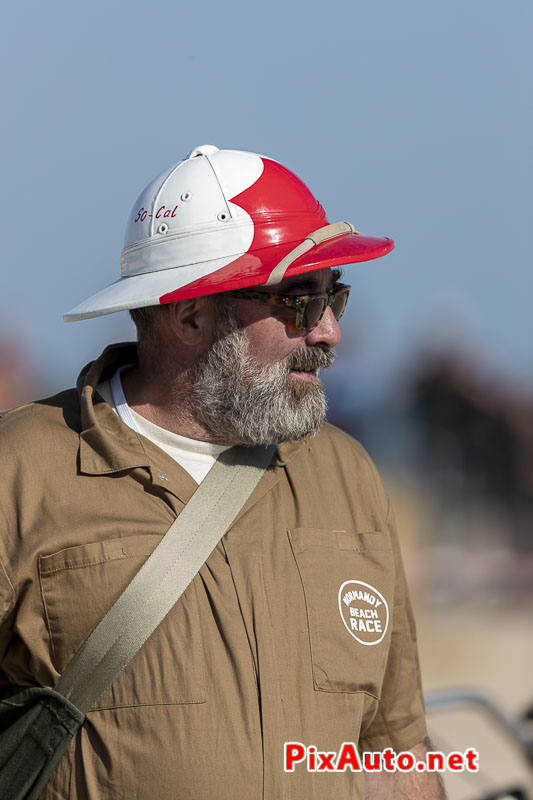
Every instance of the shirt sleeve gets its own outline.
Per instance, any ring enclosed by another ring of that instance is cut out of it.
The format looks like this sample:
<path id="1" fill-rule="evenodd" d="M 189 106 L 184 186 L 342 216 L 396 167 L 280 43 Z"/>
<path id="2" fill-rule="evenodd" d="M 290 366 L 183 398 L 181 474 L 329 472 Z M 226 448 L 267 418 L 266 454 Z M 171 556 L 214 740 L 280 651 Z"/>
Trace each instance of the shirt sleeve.
<path id="1" fill-rule="evenodd" d="M 390 747 L 397 752 L 411 748 L 426 738 L 425 710 L 422 690 L 415 624 L 407 587 L 393 512 L 390 503 L 386 521 L 390 536 L 394 555 L 395 569 L 395 590 L 393 624 L 390 648 L 380 698 L 375 716 L 360 738 L 360 750 L 376 751 Z"/>

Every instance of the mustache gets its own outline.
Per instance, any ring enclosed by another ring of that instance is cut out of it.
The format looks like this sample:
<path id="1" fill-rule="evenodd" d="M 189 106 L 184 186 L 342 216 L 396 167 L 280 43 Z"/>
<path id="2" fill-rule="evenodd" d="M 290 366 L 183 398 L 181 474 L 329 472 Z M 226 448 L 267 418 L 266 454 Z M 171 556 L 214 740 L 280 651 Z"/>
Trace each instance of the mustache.
<path id="1" fill-rule="evenodd" d="M 296 349 L 287 357 L 285 362 L 288 370 L 314 371 L 322 368 L 326 368 L 332 365 L 336 357 L 334 349 L 326 349 L 318 347 L 300 347 Z"/>

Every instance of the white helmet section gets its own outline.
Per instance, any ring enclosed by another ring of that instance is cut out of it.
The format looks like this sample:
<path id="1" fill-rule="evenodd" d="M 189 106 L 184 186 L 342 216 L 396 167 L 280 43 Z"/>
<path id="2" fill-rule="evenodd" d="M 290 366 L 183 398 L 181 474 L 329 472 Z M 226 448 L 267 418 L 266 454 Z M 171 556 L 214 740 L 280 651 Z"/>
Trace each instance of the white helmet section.
<path id="1" fill-rule="evenodd" d="M 194 149 L 186 159 L 172 166 L 150 183 L 136 201 L 128 221 L 121 259 L 122 275 L 119 279 L 64 315 L 65 322 L 103 315 L 126 309 L 158 304 L 161 296 L 176 290 L 225 266 L 248 251 L 254 237 L 254 227 L 251 217 L 244 209 L 232 203 L 231 199 L 248 188 L 258 180 L 264 169 L 263 161 L 257 154 L 240 151 L 219 150 L 210 144 Z"/>

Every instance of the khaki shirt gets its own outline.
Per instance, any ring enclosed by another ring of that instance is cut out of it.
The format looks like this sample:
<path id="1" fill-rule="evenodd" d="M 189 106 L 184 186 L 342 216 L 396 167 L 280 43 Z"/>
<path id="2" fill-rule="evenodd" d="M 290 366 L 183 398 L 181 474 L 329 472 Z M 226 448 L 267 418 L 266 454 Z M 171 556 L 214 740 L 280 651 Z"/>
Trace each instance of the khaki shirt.
<path id="1" fill-rule="evenodd" d="M 409 749 L 426 736 L 414 627 L 392 515 L 377 471 L 361 445 L 339 430 L 327 425 L 312 439 L 280 445 L 271 465 L 236 520 L 173 609 L 92 710 L 43 794 L 44 799 L 95 800 L 145 798 L 152 800 L 260 800 L 322 800 L 364 798 L 364 776 L 354 772 L 314 774 L 298 764 L 292 774 L 283 770 L 283 742 L 300 742 L 323 751 L 338 750 L 344 741 L 356 742 L 360 750 Z M 53 686 L 86 637 L 126 586 L 197 487 L 191 476 L 154 444 L 125 426 L 94 388 L 121 364 L 136 361 L 135 345 L 112 346 L 81 373 L 77 388 L 6 413 L 0 423 L 0 677 L 3 684 Z"/>

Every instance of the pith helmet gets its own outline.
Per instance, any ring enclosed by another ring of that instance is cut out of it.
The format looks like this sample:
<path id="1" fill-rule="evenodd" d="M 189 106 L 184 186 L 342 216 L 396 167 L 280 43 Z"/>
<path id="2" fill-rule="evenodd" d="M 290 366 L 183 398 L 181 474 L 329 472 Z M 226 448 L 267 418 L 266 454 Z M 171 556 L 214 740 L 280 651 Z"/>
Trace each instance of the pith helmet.
<path id="1" fill-rule="evenodd" d="M 323 208 L 303 182 L 280 163 L 255 153 L 219 149 L 211 144 L 195 148 L 184 160 L 171 166 L 148 185 L 136 201 L 128 221 L 121 259 L 121 277 L 64 315 L 65 321 L 73 321 L 129 309 L 172 302 L 183 299 L 241 288 L 279 283 L 285 276 L 377 258 L 393 249 L 392 239 L 371 237 L 361 234 L 348 222 L 329 224 Z"/>

